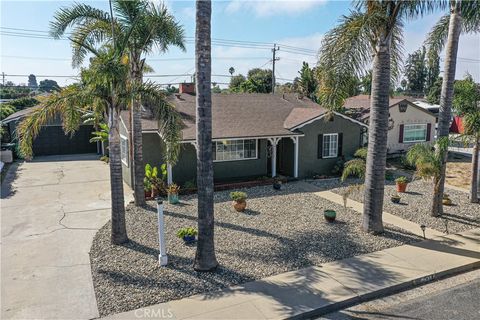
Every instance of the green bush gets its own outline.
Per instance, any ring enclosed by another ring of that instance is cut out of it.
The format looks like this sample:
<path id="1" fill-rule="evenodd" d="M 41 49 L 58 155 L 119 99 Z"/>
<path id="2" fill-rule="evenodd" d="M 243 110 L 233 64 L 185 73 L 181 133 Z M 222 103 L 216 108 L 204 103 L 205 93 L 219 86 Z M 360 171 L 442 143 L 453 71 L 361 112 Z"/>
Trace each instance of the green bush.
<path id="1" fill-rule="evenodd" d="M 192 227 L 186 227 L 179 229 L 176 234 L 178 236 L 176 237 L 182 238 L 185 236 L 196 236 L 198 233 L 197 229 L 196 229 Z"/>
<path id="2" fill-rule="evenodd" d="M 245 201 L 247 198 L 247 194 L 244 192 L 236 191 L 234 191 L 230 193 L 230 198 L 235 201 Z"/>
<path id="3" fill-rule="evenodd" d="M 408 183 L 408 181 L 407 177 L 403 176 L 398 177 L 396 180 L 395 178 L 395 182 L 400 183 Z"/>

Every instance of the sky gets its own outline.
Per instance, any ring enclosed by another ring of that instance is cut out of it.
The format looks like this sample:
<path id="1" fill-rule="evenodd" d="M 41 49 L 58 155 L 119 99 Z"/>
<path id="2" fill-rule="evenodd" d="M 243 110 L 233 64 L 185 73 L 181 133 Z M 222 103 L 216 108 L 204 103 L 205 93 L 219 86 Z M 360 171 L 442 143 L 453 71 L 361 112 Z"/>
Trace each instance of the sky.
<path id="1" fill-rule="evenodd" d="M 240 73 L 245 75 L 249 69 L 257 67 L 271 68 L 272 50 L 274 42 L 281 48 L 276 55 L 281 59 L 276 62 L 276 76 L 279 83 L 291 81 L 296 77 L 304 60 L 312 66 L 316 64 L 316 53 L 320 48 L 322 36 L 337 24 L 339 18 L 353 8 L 350 1 L 321 0 L 309 1 L 247 1 L 233 0 L 231 1 L 214 1 L 212 7 L 212 39 L 214 39 L 212 50 L 212 80 L 224 87 L 223 83 L 228 83 L 229 68 L 233 67 L 236 74 Z M 0 0 L 1 19 L 0 48 L 0 72 L 5 72 L 5 81 L 12 81 L 16 83 L 27 83 L 27 74 L 37 74 L 37 82 L 46 78 L 55 80 L 62 86 L 73 82 L 79 70 L 71 67 L 71 48 L 68 40 L 56 40 L 48 38 L 49 22 L 60 7 L 73 5 L 73 1 L 12 1 Z M 155 52 L 147 57 L 147 63 L 155 69 L 151 80 L 161 84 L 189 81 L 194 68 L 195 1 L 169 1 L 165 3 L 184 29 L 187 40 L 185 52 L 173 47 L 166 53 Z M 456 78 L 463 78 L 466 72 L 472 74 L 476 81 L 480 83 L 480 35 L 461 35 L 459 47 Z M 413 52 L 421 46 L 428 32 L 443 13 L 438 12 L 414 21 L 407 21 L 404 34 L 405 44 L 404 55 Z M 108 0 L 94 1 L 80 1 L 108 11 Z M 232 41 L 246 41 L 250 43 L 237 42 L 232 46 Z"/>

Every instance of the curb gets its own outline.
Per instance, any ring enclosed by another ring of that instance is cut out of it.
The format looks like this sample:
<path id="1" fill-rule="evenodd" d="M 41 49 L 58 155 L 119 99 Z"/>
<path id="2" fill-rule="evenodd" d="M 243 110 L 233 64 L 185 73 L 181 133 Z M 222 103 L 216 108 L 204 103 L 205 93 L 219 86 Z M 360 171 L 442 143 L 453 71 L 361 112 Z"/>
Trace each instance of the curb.
<path id="1" fill-rule="evenodd" d="M 385 288 L 359 295 L 356 296 L 350 299 L 330 304 L 326 306 L 299 314 L 286 319 L 310 319 L 310 318 L 324 315 L 346 308 L 353 306 L 357 304 L 391 295 L 409 289 L 427 284 L 445 278 L 480 268 L 480 261 L 476 261 L 474 262 L 443 271 L 433 273 Z"/>

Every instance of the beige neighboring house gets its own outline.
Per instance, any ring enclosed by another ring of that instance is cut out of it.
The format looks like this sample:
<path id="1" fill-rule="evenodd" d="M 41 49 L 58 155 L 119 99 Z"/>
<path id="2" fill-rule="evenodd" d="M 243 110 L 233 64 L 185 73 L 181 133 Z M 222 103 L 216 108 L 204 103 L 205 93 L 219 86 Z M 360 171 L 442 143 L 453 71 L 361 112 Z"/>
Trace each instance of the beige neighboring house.
<path id="1" fill-rule="evenodd" d="M 388 154 L 401 153 L 406 151 L 413 145 L 417 143 L 423 143 L 435 140 L 435 132 L 436 116 L 425 109 L 418 106 L 408 97 L 396 97 L 390 99 L 389 114 L 389 124 L 387 150 Z M 347 99 L 344 106 L 348 116 L 368 124 L 370 113 L 370 95 L 359 95 Z"/>

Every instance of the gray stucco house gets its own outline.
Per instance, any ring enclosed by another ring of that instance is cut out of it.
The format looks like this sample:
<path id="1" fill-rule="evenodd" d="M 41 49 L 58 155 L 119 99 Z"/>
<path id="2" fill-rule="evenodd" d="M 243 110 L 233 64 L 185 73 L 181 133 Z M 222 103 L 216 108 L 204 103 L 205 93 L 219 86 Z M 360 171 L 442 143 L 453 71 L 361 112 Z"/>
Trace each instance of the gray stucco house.
<path id="1" fill-rule="evenodd" d="M 315 174 L 329 174 L 335 164 L 340 158 L 350 156 L 364 143 L 367 125 L 339 113 L 335 113 L 327 117 L 327 110 L 308 99 L 293 95 L 251 94 L 212 94 L 214 174 L 215 182 L 248 180 L 264 176 L 272 176 L 282 175 L 297 178 L 310 177 Z M 179 184 L 196 180 L 195 103 L 194 84 L 180 84 L 180 92 L 169 97 L 170 101 L 181 114 L 184 126 L 182 144 L 178 162 L 174 165 L 168 167 L 168 181 Z M 162 164 L 165 147 L 159 134 L 157 121 L 144 115 L 142 122 L 144 162 L 156 166 Z M 129 111 L 124 111 L 121 116 L 121 147 L 124 179 L 130 186 L 132 177 L 129 147 L 130 124 Z"/>

